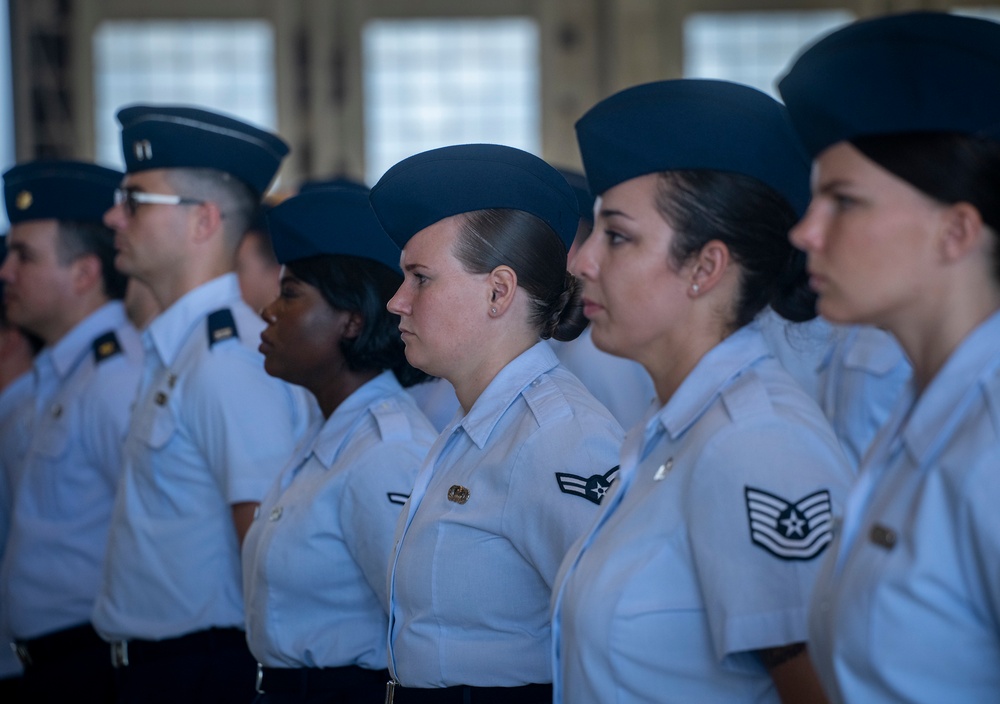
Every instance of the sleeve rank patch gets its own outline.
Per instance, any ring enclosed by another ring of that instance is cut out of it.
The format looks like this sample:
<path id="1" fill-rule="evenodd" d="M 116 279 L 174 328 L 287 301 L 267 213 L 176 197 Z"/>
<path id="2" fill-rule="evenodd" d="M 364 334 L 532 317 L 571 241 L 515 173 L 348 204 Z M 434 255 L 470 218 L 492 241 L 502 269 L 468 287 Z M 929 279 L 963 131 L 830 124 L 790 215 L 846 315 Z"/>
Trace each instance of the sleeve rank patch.
<path id="1" fill-rule="evenodd" d="M 234 319 L 231 310 L 227 308 L 215 311 L 208 316 L 207 320 L 209 349 L 215 344 L 231 338 L 239 338 Z"/>
<path id="2" fill-rule="evenodd" d="M 405 504 L 409 497 L 409 494 L 391 492 L 387 492 L 387 496 L 390 503 L 401 505 Z"/>
<path id="3" fill-rule="evenodd" d="M 832 507 L 829 492 L 825 490 L 818 491 L 795 502 L 791 502 L 768 492 L 746 486 L 745 498 L 752 542 L 777 557 L 787 560 L 810 560 L 822 553 L 833 537 Z"/>
<path id="4" fill-rule="evenodd" d="M 109 358 L 121 353 L 121 346 L 114 332 L 110 331 L 94 339 L 92 345 L 95 362 L 99 363 Z"/>
<path id="5" fill-rule="evenodd" d="M 620 467 L 616 466 L 603 475 L 595 474 L 587 478 L 572 474 L 556 472 L 555 476 L 560 490 L 564 493 L 579 496 L 599 505 L 613 482 L 616 478 Z"/>

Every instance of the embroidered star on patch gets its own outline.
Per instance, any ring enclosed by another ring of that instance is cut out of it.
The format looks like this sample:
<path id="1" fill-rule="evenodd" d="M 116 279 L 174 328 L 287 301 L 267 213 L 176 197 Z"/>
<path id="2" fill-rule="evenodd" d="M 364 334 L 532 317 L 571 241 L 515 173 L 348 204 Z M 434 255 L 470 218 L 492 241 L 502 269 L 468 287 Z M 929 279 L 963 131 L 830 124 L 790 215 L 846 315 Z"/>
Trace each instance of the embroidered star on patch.
<path id="1" fill-rule="evenodd" d="M 600 504 L 618 474 L 619 466 L 616 466 L 603 475 L 596 474 L 586 478 L 573 474 L 556 472 L 555 476 L 560 489 L 563 493 L 580 496 L 587 499 L 596 504 Z"/>
<path id="2" fill-rule="evenodd" d="M 828 490 L 822 490 L 809 495 L 796 502 L 791 502 L 768 492 L 747 486 L 744 491 L 752 542 L 778 557 L 787 560 L 810 560 L 819 555 L 832 540 L 832 507 Z"/>

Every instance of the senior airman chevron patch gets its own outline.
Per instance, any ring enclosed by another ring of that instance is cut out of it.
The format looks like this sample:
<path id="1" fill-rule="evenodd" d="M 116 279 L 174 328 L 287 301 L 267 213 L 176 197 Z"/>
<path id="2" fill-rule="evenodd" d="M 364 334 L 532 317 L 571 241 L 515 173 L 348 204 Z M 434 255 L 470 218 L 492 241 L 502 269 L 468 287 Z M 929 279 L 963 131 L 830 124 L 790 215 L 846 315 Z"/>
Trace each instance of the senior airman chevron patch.
<path id="1" fill-rule="evenodd" d="M 605 474 L 601 475 L 596 474 L 586 478 L 573 474 L 556 472 L 556 478 L 560 489 L 563 493 L 580 496 L 587 499 L 596 504 L 600 504 L 618 473 L 619 466 L 615 466 Z"/>
<path id="2" fill-rule="evenodd" d="M 829 492 L 822 490 L 809 495 L 793 503 L 768 492 L 746 486 L 745 495 L 752 542 L 778 557 L 787 560 L 811 560 L 821 553 L 832 540 L 832 509 Z"/>

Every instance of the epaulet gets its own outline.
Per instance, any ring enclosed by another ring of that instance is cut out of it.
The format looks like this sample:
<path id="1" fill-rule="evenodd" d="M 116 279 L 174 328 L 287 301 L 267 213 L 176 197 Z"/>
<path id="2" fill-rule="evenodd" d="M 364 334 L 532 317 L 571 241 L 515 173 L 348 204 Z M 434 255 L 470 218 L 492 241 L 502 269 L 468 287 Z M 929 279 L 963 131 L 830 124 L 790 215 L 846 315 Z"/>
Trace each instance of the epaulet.
<path id="1" fill-rule="evenodd" d="M 239 336 L 231 310 L 226 308 L 212 312 L 207 318 L 207 322 L 208 344 L 210 349 L 215 344 L 231 338 L 238 338 Z"/>
<path id="2" fill-rule="evenodd" d="M 94 355 L 95 363 L 99 363 L 109 358 L 121 353 L 121 346 L 114 331 L 110 331 L 94 339 L 92 346 Z"/>

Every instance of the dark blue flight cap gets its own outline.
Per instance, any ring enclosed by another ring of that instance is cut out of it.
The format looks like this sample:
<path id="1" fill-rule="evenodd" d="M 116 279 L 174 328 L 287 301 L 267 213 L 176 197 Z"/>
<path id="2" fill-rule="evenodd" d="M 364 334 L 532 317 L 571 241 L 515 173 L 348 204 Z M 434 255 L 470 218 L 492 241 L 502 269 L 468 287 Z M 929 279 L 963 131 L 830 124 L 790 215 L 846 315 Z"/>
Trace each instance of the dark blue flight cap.
<path id="1" fill-rule="evenodd" d="M 370 190 L 367 185 L 354 179 L 344 176 L 335 176 L 327 179 L 310 179 L 303 182 L 299 188 L 299 193 L 304 193 L 319 189 L 338 188 L 348 188 L 362 190 L 367 194 Z"/>
<path id="2" fill-rule="evenodd" d="M 579 222 L 578 204 L 572 189 L 560 173 L 540 158 L 513 147 L 488 144 L 471 144 L 443 147 L 409 157 L 391 167 L 371 190 L 371 203 L 385 230 L 401 248 L 419 231 L 445 218 L 463 213 L 487 209 L 516 209 L 532 214 L 548 224 L 563 241 L 573 241 Z"/>
<path id="3" fill-rule="evenodd" d="M 996 22 L 941 13 L 921 12 L 882 17 L 858 22 L 836 31 L 804 51 L 778 85 L 795 127 L 810 154 L 814 156 L 836 142 L 878 134 L 925 132 L 957 132 L 1000 139 L 1000 26 Z"/>
<path id="4" fill-rule="evenodd" d="M 127 172 L 134 173 L 152 169 L 175 168 L 209 168 L 228 173 L 244 182 L 260 197 L 266 192 L 289 148 L 283 140 L 274 134 L 232 118 L 201 109 L 189 107 L 133 105 L 119 110 L 117 117 L 122 126 L 122 143 Z"/>
<path id="5" fill-rule="evenodd" d="M 593 209 L 596 200 L 589 190 L 589 185 L 585 175 L 580 172 L 563 168 L 558 168 L 560 172 L 572 188 L 577 199 L 579 213 L 579 217 L 593 224 L 594 219 Z M 569 242 L 567 248 L 573 243 Z"/>
<path id="6" fill-rule="evenodd" d="M 598 103 L 576 123 L 577 137 L 591 192 L 597 195 L 620 183 L 642 175 L 675 170 L 711 170 L 737 173 L 757 179 L 781 194 L 798 213 L 804 212 L 809 200 L 809 161 L 796 137 L 784 107 L 774 99 L 751 87 L 717 80 L 680 79 L 649 83 L 626 89 Z"/>
<path id="7" fill-rule="evenodd" d="M 114 192 L 121 184 L 123 176 L 122 172 L 85 162 L 59 160 L 45 161 L 39 160 L 16 165 L 3 175 L 5 203 L 9 221 L 13 224 L 31 220 L 50 219 L 102 223 L 104 214 L 114 205 Z"/>
<path id="8" fill-rule="evenodd" d="M 356 188 L 327 188 L 318 189 L 289 198 L 268 211 L 266 218 L 277 260 L 281 264 L 315 255 L 345 255 L 368 258 L 381 263 L 399 273 L 400 250 L 384 231 L 371 208 L 367 191 Z"/>

